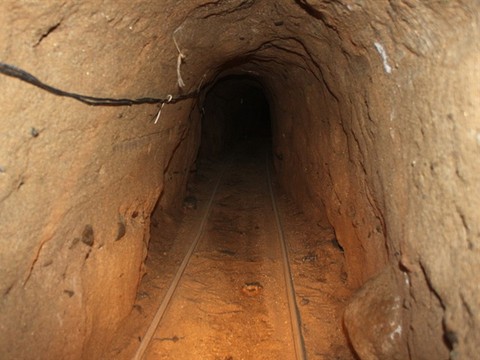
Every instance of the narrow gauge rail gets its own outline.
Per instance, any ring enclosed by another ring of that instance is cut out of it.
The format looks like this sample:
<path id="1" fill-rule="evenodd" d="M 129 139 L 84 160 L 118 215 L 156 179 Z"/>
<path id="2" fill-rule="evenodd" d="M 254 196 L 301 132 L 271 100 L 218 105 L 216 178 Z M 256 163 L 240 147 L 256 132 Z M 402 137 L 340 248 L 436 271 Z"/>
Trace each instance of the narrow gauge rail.
<path id="1" fill-rule="evenodd" d="M 281 301 L 284 311 L 272 310 L 274 318 L 283 316 L 282 324 L 276 326 L 290 337 L 289 344 L 291 354 L 281 352 L 284 359 L 306 360 L 306 354 L 301 327 L 301 320 L 297 306 L 293 280 L 290 268 L 286 241 L 283 230 L 271 178 L 270 159 L 267 154 L 266 165 L 263 170 L 264 174 L 258 174 L 259 170 L 257 157 L 257 167 L 249 172 L 264 179 L 264 191 L 258 191 L 264 202 L 270 202 L 269 206 L 271 214 L 263 214 L 261 215 L 275 219 L 270 222 L 270 228 L 264 231 L 271 240 L 270 250 L 263 251 L 267 254 L 276 253 L 275 258 L 270 263 L 277 268 L 276 272 L 277 282 L 272 282 L 274 288 L 269 293 L 275 297 L 284 297 Z M 212 219 L 212 211 L 217 207 L 227 206 L 219 200 L 219 190 L 229 185 L 235 187 L 238 193 L 246 190 L 241 188 L 242 178 L 249 175 L 248 171 L 235 173 L 234 169 L 238 169 L 246 164 L 245 159 L 238 164 L 229 164 L 225 165 L 214 186 L 203 212 L 200 224 L 195 236 L 151 322 L 139 346 L 133 359 L 138 360 L 147 358 L 147 352 L 154 339 L 155 333 L 162 329 L 162 322 L 175 302 L 176 293 L 181 284 L 187 268 L 195 267 L 191 260 L 193 255 L 198 252 L 201 244 L 206 241 L 206 233 L 207 225 Z M 249 242 L 249 246 L 256 247 L 262 245 Z M 259 288 L 264 289 L 260 283 L 255 282 Z M 229 190 L 225 188 L 225 193 L 228 194 Z M 149 360 L 155 356 L 148 356 Z M 262 274 L 264 276 L 269 278 L 269 275 Z M 258 180 L 252 183 L 258 184 Z M 277 251 L 271 251 L 274 247 Z M 253 354 L 250 358 L 256 358 Z M 247 262 L 245 266 L 250 266 Z M 280 302 L 276 299 L 276 303 Z"/>

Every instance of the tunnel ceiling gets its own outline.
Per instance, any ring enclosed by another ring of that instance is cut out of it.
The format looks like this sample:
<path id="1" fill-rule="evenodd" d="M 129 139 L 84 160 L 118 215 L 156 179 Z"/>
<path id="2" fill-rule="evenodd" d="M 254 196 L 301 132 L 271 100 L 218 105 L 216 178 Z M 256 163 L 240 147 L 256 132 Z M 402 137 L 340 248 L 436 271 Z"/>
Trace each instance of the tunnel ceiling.
<path id="1" fill-rule="evenodd" d="M 12 64 L 59 88 L 93 96 L 121 98 L 184 96 L 188 99 L 167 104 L 120 107 L 90 106 L 51 94 L 11 78 L 0 77 L 2 119 L 0 123 L 0 310 L 0 348 L 12 358 L 27 358 L 32 354 L 48 354 L 48 358 L 98 358 L 123 318 L 131 311 L 148 251 L 150 216 L 154 208 L 167 211 L 180 207 L 202 138 L 202 110 L 207 92 L 227 76 L 253 77 L 261 84 L 270 106 L 274 166 L 279 184 L 316 226 L 334 226 L 337 242 L 344 248 L 346 281 L 357 292 L 346 309 L 345 326 L 353 346 L 361 358 L 475 358 L 480 340 L 480 290 L 471 275 L 478 273 L 480 184 L 479 66 L 479 4 L 477 0 L 428 1 L 412 0 L 315 0 L 115 1 L 31 1 L 3 0 L 0 5 L 0 61 Z M 376 331 L 391 320 L 401 328 Z M 374 315 L 367 310 L 380 308 Z"/>

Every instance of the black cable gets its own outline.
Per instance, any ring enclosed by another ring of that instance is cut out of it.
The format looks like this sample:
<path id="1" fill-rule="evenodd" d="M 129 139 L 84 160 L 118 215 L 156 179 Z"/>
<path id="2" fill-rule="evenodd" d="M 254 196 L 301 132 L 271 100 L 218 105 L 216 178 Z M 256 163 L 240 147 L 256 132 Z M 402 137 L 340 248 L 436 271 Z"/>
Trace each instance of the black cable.
<path id="1" fill-rule="evenodd" d="M 54 87 L 44 83 L 31 74 L 15 66 L 0 62 L 0 73 L 9 76 L 16 78 L 31 84 L 53 94 L 59 96 L 72 98 L 83 103 L 93 106 L 127 106 L 145 104 L 170 103 L 174 103 L 180 100 L 191 98 L 197 95 L 198 91 L 191 93 L 163 98 L 149 98 L 151 97 L 132 99 L 124 98 L 120 99 L 116 98 L 105 98 L 89 96 L 65 91 Z"/>

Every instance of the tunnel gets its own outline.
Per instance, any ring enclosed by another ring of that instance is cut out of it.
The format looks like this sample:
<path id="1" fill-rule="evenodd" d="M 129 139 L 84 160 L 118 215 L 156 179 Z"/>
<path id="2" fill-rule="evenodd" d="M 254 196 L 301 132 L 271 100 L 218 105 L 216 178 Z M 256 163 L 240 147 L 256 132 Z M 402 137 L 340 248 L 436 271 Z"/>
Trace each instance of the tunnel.
<path id="1" fill-rule="evenodd" d="M 212 343 L 195 340 L 187 333 L 169 332 L 151 337 L 162 350 L 145 358 L 257 359 L 261 358 L 356 359 L 476 359 L 480 342 L 480 289 L 478 285 L 480 236 L 480 52 L 479 3 L 475 0 L 428 1 L 412 0 L 235 0 L 151 1 L 4 1 L 0 5 L 0 222 L 0 358 L 5 359 L 130 359 L 144 342 L 146 331 L 193 237 L 199 241 L 184 274 L 191 283 L 182 294 L 200 310 L 203 304 L 192 297 L 197 293 L 212 297 L 209 316 L 194 325 L 185 308 L 169 305 L 172 315 L 162 321 L 180 326 L 198 326 L 198 334 L 212 334 Z M 285 328 L 283 312 L 274 307 L 283 291 L 263 264 L 279 265 L 265 243 L 278 235 L 262 228 L 276 225 L 283 228 L 292 276 L 285 276 L 285 284 L 291 284 L 305 356 L 287 355 L 291 340 L 268 342 Z M 192 279 L 192 263 L 204 264 L 203 272 L 232 286 L 222 298 L 214 283 Z M 207 242 L 188 227 L 221 231 Z M 212 316 L 230 316 L 231 323 L 208 322 Z M 246 269 L 249 278 L 228 277 L 230 267 L 235 275 Z"/>
<path id="2" fill-rule="evenodd" d="M 246 76 L 229 76 L 219 79 L 206 94 L 200 110 L 201 114 L 201 136 L 198 156 L 202 158 L 214 156 L 226 151 L 228 147 L 233 145 L 241 140 L 254 139 L 268 141 L 271 137 L 270 106 L 262 84 L 252 77 Z"/>

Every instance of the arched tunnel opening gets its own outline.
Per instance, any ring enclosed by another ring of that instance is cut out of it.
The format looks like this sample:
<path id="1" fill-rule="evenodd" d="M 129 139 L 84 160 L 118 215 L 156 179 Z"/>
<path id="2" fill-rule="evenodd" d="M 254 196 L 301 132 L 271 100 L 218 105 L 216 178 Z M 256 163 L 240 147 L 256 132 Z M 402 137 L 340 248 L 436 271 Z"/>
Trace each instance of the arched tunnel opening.
<path id="1" fill-rule="evenodd" d="M 236 75 L 222 78 L 209 90 L 201 107 L 201 122 L 202 132 L 199 153 L 199 157 L 208 157 L 225 150 L 242 140 L 270 141 L 271 137 L 271 123 L 269 103 L 263 87 L 259 81 L 254 78 Z"/>
<path id="2" fill-rule="evenodd" d="M 316 1 L 304 0 L 269 2 L 265 0 L 177 1 L 86 2 L 23 2 L 7 0 L 0 4 L 0 109 L 0 357 L 7 359 L 332 359 L 475 359 L 479 342 L 480 292 L 472 274 L 478 273 L 480 191 L 479 52 L 479 4 L 475 1 Z"/>

